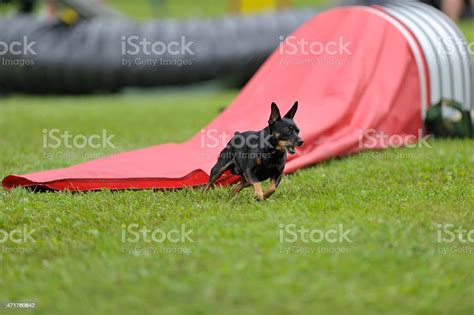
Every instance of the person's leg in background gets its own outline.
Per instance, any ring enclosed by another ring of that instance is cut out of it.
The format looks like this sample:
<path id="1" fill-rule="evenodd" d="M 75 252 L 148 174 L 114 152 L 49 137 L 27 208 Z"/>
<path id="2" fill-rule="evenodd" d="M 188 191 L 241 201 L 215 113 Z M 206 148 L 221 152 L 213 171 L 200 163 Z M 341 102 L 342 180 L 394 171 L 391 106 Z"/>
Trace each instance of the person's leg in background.
<path id="1" fill-rule="evenodd" d="M 458 21 L 463 12 L 464 8 L 464 0 L 443 0 L 441 4 L 441 8 L 443 12 L 447 15 L 454 21 Z"/>
<path id="2" fill-rule="evenodd" d="M 20 3 L 20 13 L 29 14 L 33 12 L 36 0 L 21 0 Z"/>

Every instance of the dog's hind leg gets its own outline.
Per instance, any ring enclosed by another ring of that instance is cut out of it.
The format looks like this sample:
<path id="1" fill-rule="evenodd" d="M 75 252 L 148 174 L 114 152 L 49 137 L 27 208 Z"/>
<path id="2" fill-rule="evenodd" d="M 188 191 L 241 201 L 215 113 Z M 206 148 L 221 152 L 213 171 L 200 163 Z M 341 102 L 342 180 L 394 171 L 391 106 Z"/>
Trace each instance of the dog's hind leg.
<path id="1" fill-rule="evenodd" d="M 225 171 L 230 169 L 233 165 L 233 160 L 223 159 L 219 159 L 215 166 L 213 167 L 211 171 L 209 180 L 207 184 L 204 189 L 204 191 L 206 191 L 210 189 L 210 188 L 215 182 Z"/>
<path id="2" fill-rule="evenodd" d="M 236 195 L 237 194 L 243 189 L 247 187 L 251 186 L 251 184 L 249 184 L 245 178 L 242 178 L 241 181 L 232 188 L 232 193 L 233 191 Z"/>

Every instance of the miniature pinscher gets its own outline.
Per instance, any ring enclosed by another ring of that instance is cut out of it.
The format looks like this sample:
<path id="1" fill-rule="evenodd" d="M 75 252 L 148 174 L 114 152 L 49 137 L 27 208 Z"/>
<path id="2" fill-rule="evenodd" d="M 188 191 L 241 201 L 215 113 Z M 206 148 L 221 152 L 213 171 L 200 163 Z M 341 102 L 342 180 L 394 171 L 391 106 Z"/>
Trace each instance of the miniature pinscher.
<path id="1" fill-rule="evenodd" d="M 298 102 L 295 103 L 282 119 L 277 105 L 273 102 L 271 105 L 271 112 L 267 127 L 259 131 L 236 132 L 225 148 L 221 152 L 217 162 L 211 171 L 210 177 L 205 189 L 206 192 L 225 171 L 229 170 L 232 174 L 240 176 L 240 182 L 232 188 L 233 192 L 238 193 L 244 188 L 251 186 L 254 188 L 254 195 L 257 200 L 264 200 L 271 196 L 276 190 L 280 182 L 286 161 L 287 153 L 294 154 L 295 148 L 303 145 L 304 141 L 299 136 L 299 129 L 293 119 L 298 107 Z M 264 192 L 262 186 L 262 182 L 267 179 L 270 179 L 270 184 L 268 189 Z"/>

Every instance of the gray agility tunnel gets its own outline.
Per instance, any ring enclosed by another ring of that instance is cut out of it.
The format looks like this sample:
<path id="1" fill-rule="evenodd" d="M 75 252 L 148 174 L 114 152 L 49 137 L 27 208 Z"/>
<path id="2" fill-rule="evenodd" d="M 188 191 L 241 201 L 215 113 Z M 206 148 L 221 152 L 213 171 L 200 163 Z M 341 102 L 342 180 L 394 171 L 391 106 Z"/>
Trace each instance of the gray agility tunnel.
<path id="1" fill-rule="evenodd" d="M 100 92 L 113 92 L 125 87 L 145 87 L 184 84 L 207 80 L 231 78 L 237 82 L 245 82 L 277 46 L 281 38 L 289 34 L 298 26 L 315 14 L 315 9 L 281 11 L 247 16 L 233 16 L 210 20 L 165 20 L 139 23 L 125 19 L 96 18 L 82 21 L 72 26 L 40 21 L 27 16 L 12 17 L 0 20 L 0 41 L 11 43 L 15 41 L 24 41 L 25 35 L 29 42 L 35 42 L 33 48 L 36 55 L 19 55 L 5 54 L 0 57 L 10 63 L 24 62 L 25 65 L 6 65 L 2 63 L 0 74 L 0 91 L 9 92 L 74 94 Z M 143 40 L 152 43 L 158 43 L 153 52 L 149 44 L 145 50 L 139 43 Z M 163 46 L 172 43 L 179 43 L 168 49 L 163 50 Z M 188 47 L 176 54 L 177 49 L 184 46 Z"/>

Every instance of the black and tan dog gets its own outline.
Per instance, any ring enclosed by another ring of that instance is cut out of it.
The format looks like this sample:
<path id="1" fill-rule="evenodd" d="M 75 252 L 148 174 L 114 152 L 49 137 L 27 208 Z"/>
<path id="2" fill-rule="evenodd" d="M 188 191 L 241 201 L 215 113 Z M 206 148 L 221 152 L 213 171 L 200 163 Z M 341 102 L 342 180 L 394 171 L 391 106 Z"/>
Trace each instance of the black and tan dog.
<path id="1" fill-rule="evenodd" d="M 246 187 L 253 186 L 255 197 L 259 200 L 264 200 L 274 193 L 280 182 L 286 161 L 287 153 L 295 154 L 295 146 L 302 146 L 304 142 L 298 135 L 300 130 L 296 125 L 293 119 L 298 107 L 298 102 L 295 102 L 293 106 L 283 118 L 280 115 L 279 109 L 275 103 L 271 103 L 271 113 L 267 127 L 259 131 L 236 132 L 225 148 L 221 152 L 217 162 L 211 171 L 210 178 L 204 190 L 208 190 L 223 173 L 229 169 L 232 174 L 241 176 L 240 182 L 232 189 L 236 194 Z M 265 179 L 270 179 L 270 185 L 267 191 L 263 192 L 262 183 Z"/>

